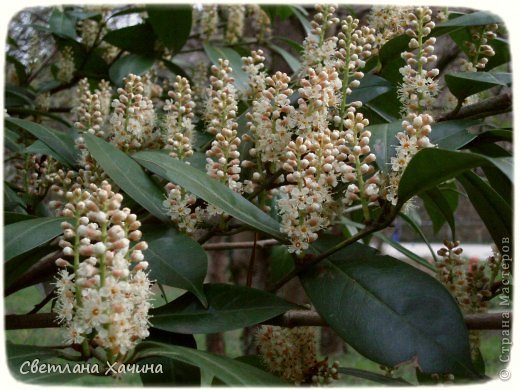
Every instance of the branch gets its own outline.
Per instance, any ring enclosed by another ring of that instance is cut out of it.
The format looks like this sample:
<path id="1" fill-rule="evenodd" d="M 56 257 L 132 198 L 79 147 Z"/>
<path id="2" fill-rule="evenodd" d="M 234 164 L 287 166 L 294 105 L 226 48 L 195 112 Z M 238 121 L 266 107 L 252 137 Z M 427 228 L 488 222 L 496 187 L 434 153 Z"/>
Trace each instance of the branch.
<path id="1" fill-rule="evenodd" d="M 243 242 L 233 242 L 211 243 L 207 243 L 203 245 L 203 249 L 208 250 L 223 250 L 244 249 L 248 249 L 254 247 L 255 245 L 254 241 L 245 241 Z M 281 243 L 275 239 L 266 239 L 264 240 L 260 240 L 255 243 L 257 247 L 261 248 L 278 245 Z"/>
<path id="2" fill-rule="evenodd" d="M 309 310 L 289 310 L 288 312 L 269 320 L 266 321 L 262 324 L 269 325 L 273 325 L 283 327 L 316 326 L 328 326 L 328 325 L 317 312 Z M 464 320 L 468 328 L 472 330 L 479 330 L 500 329 L 504 329 L 502 322 L 503 318 L 508 318 L 511 325 L 512 321 L 512 312 L 499 312 L 497 313 L 489 313 L 466 315 L 464 316 Z"/>
<path id="3" fill-rule="evenodd" d="M 438 122 L 456 119 L 478 119 L 511 111 L 512 107 L 512 95 L 510 91 L 474 104 L 460 108 L 460 110 L 456 110 L 443 115 L 435 120 Z"/>
<path id="4" fill-rule="evenodd" d="M 4 291 L 4 296 L 7 296 L 15 292 L 46 280 L 56 273 L 57 265 L 56 267 L 55 262 L 62 254 L 61 249 L 48 254 L 31 267 L 18 279 Z"/>
<path id="5" fill-rule="evenodd" d="M 13 314 L 5 316 L 5 330 L 25 329 L 48 328 L 54 328 L 59 327 L 54 313 L 41 313 L 39 314 L 21 315 Z M 285 327 L 314 326 L 328 326 L 317 312 L 309 310 L 290 310 L 284 314 L 263 322 L 263 324 Z M 502 322 L 503 318 L 508 318 L 510 325 L 512 322 L 512 312 L 499 312 L 497 313 L 488 313 L 467 315 L 463 317 L 468 329 L 475 330 L 504 329 Z"/>

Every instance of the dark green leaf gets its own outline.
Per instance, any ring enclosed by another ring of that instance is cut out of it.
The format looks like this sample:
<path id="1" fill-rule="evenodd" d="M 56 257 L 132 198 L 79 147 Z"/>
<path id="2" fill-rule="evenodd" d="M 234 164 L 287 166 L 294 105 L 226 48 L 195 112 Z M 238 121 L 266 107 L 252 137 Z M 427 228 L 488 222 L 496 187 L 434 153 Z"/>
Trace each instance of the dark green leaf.
<path id="1" fill-rule="evenodd" d="M 18 212 L 22 211 L 26 208 L 26 204 L 11 187 L 9 187 L 8 183 L 4 181 L 4 211 L 14 211 Z"/>
<path id="2" fill-rule="evenodd" d="M 512 159 L 507 157 L 497 158 L 492 158 L 479 154 L 445 150 L 433 148 L 428 148 L 418 152 L 412 159 L 405 170 L 399 184 L 398 195 L 399 203 L 402 204 L 412 197 L 462 173 L 473 168 L 489 166 L 498 168 L 512 180 Z"/>
<path id="3" fill-rule="evenodd" d="M 453 73 L 445 75 L 446 84 L 454 96 L 461 100 L 469 96 L 496 86 L 510 86 L 512 81 L 511 73 L 470 72 L 460 72 L 458 73 Z"/>
<path id="4" fill-rule="evenodd" d="M 189 80 L 190 78 L 182 68 L 182 67 L 175 63 L 171 61 L 165 60 L 163 59 L 162 61 L 165 66 L 174 74 L 183 77 L 187 78 Z"/>
<path id="5" fill-rule="evenodd" d="M 66 13 L 62 12 L 57 9 L 54 9 L 50 17 L 49 22 L 49 28 L 52 33 L 64 38 L 69 38 L 75 40 L 77 36 L 75 27 L 76 21 L 74 17 Z"/>
<path id="6" fill-rule="evenodd" d="M 289 66 L 294 73 L 297 73 L 301 67 L 301 62 L 291 54 L 284 49 L 274 44 L 270 44 L 269 47 L 274 51 L 278 53 L 285 61 Z"/>
<path id="7" fill-rule="evenodd" d="M 511 204 L 508 204 L 498 193 L 479 177 L 472 172 L 466 172 L 461 175 L 457 176 L 457 180 L 462 184 L 472 204 L 486 226 L 490 234 L 498 248 L 502 248 L 502 239 L 505 237 L 511 237 L 512 231 L 512 211 Z"/>
<path id="8" fill-rule="evenodd" d="M 403 34 L 391 39 L 382 46 L 379 52 L 379 56 L 381 64 L 381 68 L 380 75 L 384 78 L 395 83 L 399 83 L 402 82 L 402 76 L 398 71 L 405 63 L 401 56 L 402 52 L 409 50 L 408 44 L 411 38 L 405 34 Z"/>
<path id="9" fill-rule="evenodd" d="M 35 218 L 35 216 L 27 214 L 19 213 L 4 211 L 4 225 L 8 225 L 14 223 Z"/>
<path id="10" fill-rule="evenodd" d="M 421 193 L 420 197 L 422 198 L 424 206 L 433 224 L 433 230 L 436 235 L 439 231 L 446 221 L 451 229 L 453 239 L 456 235 L 456 228 L 455 224 L 454 213 L 458 205 L 458 193 L 455 184 L 451 183 L 447 189 L 444 185 L 442 188 L 438 187 L 434 187 Z"/>
<path id="11" fill-rule="evenodd" d="M 148 5 L 146 8 L 152 27 L 160 41 L 168 48 L 176 52 L 180 51 L 188 39 L 191 30 L 192 20 L 192 5 L 176 6 L 166 6 Z"/>
<path id="12" fill-rule="evenodd" d="M 472 13 L 466 14 L 443 22 L 437 25 L 437 28 L 448 27 L 463 27 L 484 25 L 493 24 L 503 24 L 502 19 L 498 16 L 488 11 L 478 11 Z"/>
<path id="13" fill-rule="evenodd" d="M 146 259 L 150 264 L 150 278 L 162 284 L 187 290 L 191 292 L 201 301 L 204 306 L 208 306 L 203 290 L 203 284 L 207 271 L 207 255 L 200 245 L 195 241 L 186 236 L 179 233 L 173 229 L 164 228 L 149 232 L 144 229 L 144 238 L 148 244 L 148 248 L 145 253 Z"/>
<path id="14" fill-rule="evenodd" d="M 103 38 L 106 42 L 132 53 L 151 56 L 154 52 L 154 45 L 156 38 L 155 32 L 149 23 L 143 23 L 132 26 L 126 27 L 108 32 Z"/>
<path id="15" fill-rule="evenodd" d="M 476 376 L 472 367 L 467 330 L 463 317 L 453 297 L 437 280 L 407 264 L 387 256 L 378 255 L 374 249 L 360 244 L 355 244 L 340 251 L 303 274 L 300 278 L 307 293 L 320 315 L 341 337 L 367 358 L 390 368 L 413 359 L 424 373 L 451 373 L 462 376 Z"/>
<path id="16" fill-rule="evenodd" d="M 509 43 L 508 41 L 502 38 L 498 37 L 498 38 L 492 40 L 487 43 L 492 46 L 495 52 L 494 56 L 490 57 L 488 62 L 486 65 L 487 70 L 493 69 L 498 66 L 507 63 L 511 61 L 511 55 Z"/>
<path id="17" fill-rule="evenodd" d="M 270 260 L 271 279 L 273 285 L 294 269 L 294 262 L 293 255 L 289 253 L 287 247 L 279 245 L 275 246 L 271 249 Z"/>
<path id="18" fill-rule="evenodd" d="M 18 134 L 14 131 L 6 127 L 4 129 L 4 147 L 14 152 L 21 152 L 24 148 L 23 144 L 19 143 L 19 134 Z"/>
<path id="19" fill-rule="evenodd" d="M 207 202 L 220 208 L 227 213 L 244 223 L 254 228 L 264 232 L 278 239 L 285 241 L 286 239 L 279 229 L 279 223 L 263 212 L 253 204 L 237 193 L 228 188 L 227 186 L 210 177 L 205 173 L 178 160 L 174 159 L 169 156 L 159 152 L 149 151 L 145 151 L 134 154 L 133 158 L 137 161 L 144 167 L 164 178 L 179 185 L 195 195 L 203 199 Z"/>
<path id="20" fill-rule="evenodd" d="M 26 148 L 25 147 L 24 153 L 29 154 L 39 154 L 49 156 L 60 162 L 65 165 L 68 165 L 67 161 L 63 157 L 57 153 L 46 144 L 39 140 L 36 140 L 35 142 Z"/>
<path id="21" fill-rule="evenodd" d="M 140 376 L 144 386 L 200 386 L 200 369 L 192 365 L 170 359 L 166 357 L 150 357 L 139 361 L 139 365 L 153 364 L 158 365 L 162 365 L 163 373 L 159 375 L 152 373 L 141 373 Z M 157 329 L 152 327 L 150 330 L 150 335 L 146 341 L 154 341 L 196 349 L 197 345 L 193 335 L 178 334 Z"/>
<path id="22" fill-rule="evenodd" d="M 120 58 L 112 64 L 109 70 L 110 79 L 116 84 L 120 85 L 126 76 L 131 73 L 138 75 L 142 74 L 149 70 L 153 65 L 155 60 L 154 57 L 136 54 L 130 54 Z"/>
<path id="23" fill-rule="evenodd" d="M 437 262 L 437 258 L 436 254 L 427 238 L 417 222 L 412 218 L 404 212 L 400 212 L 399 214 L 404 221 L 417 233 L 422 240 L 427 246 L 435 262 Z"/>
<path id="24" fill-rule="evenodd" d="M 432 124 L 432 131 L 430 137 L 430 141 L 441 149 L 454 150 L 460 149 L 477 137 L 477 134 L 468 132 L 469 127 L 479 124 L 479 121 L 475 120 L 454 120 L 452 121 L 445 121 Z"/>
<path id="25" fill-rule="evenodd" d="M 396 378 L 390 377 L 377 373 L 361 369 L 340 367 L 338 370 L 338 372 L 344 375 L 351 376 L 367 380 L 373 382 L 379 383 L 390 386 L 411 386 L 411 384 L 400 378 Z"/>
<path id="26" fill-rule="evenodd" d="M 139 359 L 152 356 L 161 356 L 168 357 L 174 360 L 179 361 L 197 366 L 209 374 L 217 377 L 222 380 L 225 384 L 232 386 L 282 386 L 283 382 L 276 377 L 250 365 L 222 356 L 218 356 L 210 353 L 180 346 L 173 346 L 166 344 L 155 342 L 144 342 L 138 346 L 136 358 Z"/>
<path id="27" fill-rule="evenodd" d="M 87 147 L 93 158 L 100 164 L 103 169 L 114 182 L 134 200 L 160 220 L 163 221 L 168 221 L 163 205 L 164 195 L 162 191 L 134 160 L 111 144 L 93 135 L 85 134 L 84 136 Z"/>
<path id="28" fill-rule="evenodd" d="M 205 284 L 204 289 L 208 304 L 207 309 L 203 307 L 198 299 L 192 293 L 187 293 L 168 304 L 152 310 L 152 322 L 154 327 L 178 333 L 213 333 L 241 328 L 260 323 L 297 307 L 273 294 L 261 290 L 234 285 L 222 284 Z"/>
<path id="29" fill-rule="evenodd" d="M 398 144 L 398 140 L 396 137 L 397 133 L 403 130 L 402 127 L 401 121 L 390 122 L 386 124 L 371 125 L 367 129 L 371 131 L 372 135 L 370 139 L 370 146 L 371 150 L 376 156 L 376 161 L 380 170 L 386 173 L 389 171 L 391 158 L 396 155 L 395 148 Z"/>
<path id="30" fill-rule="evenodd" d="M 4 231 L 4 261 L 7 261 L 19 255 L 39 246 L 44 244 L 62 233 L 61 222 L 69 220 L 66 218 L 45 217 L 47 218 L 37 218 L 18 222 L 5 226 Z"/>
<path id="31" fill-rule="evenodd" d="M 62 160 L 67 162 L 67 165 L 72 166 L 76 164 L 77 157 L 75 144 L 73 138 L 66 134 L 28 120 L 8 117 L 4 119 L 9 123 L 16 125 L 27 131 L 40 140 L 62 157 Z"/>
<path id="32" fill-rule="evenodd" d="M 395 85 L 386 80 L 378 76 L 372 74 L 368 74 L 360 80 L 360 86 L 353 89 L 352 93 L 348 99 L 349 102 L 356 101 L 360 101 L 364 103 L 368 102 L 377 97 L 391 90 Z"/>

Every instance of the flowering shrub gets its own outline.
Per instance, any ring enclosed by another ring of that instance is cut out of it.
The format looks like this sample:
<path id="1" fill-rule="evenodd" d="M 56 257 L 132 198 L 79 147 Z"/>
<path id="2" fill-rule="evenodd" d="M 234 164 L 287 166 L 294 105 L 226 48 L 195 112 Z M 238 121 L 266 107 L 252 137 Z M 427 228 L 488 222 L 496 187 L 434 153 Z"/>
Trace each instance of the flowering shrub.
<path id="1" fill-rule="evenodd" d="M 6 297 L 36 283 L 48 288 L 46 296 L 29 314 L 7 314 L 7 329 L 60 327 L 59 346 L 7 344 L 13 374 L 21 373 L 19 361 L 30 349 L 66 364 L 74 361 L 97 365 L 115 381 L 131 368 L 160 364 L 161 378 L 139 369 L 138 383 L 172 385 L 201 384 L 201 377 L 213 377 L 216 385 L 326 385 L 353 377 L 405 385 L 396 370 L 408 362 L 413 371 L 413 383 L 484 380 L 486 374 L 477 327 L 495 298 L 508 299 L 512 217 L 511 97 L 507 33 L 499 17 L 485 11 L 460 12 L 426 7 L 376 7 L 356 17 L 356 8 L 210 4 L 189 6 L 61 7 L 24 10 L 14 18 L 9 29 L 6 76 L 4 195 Z M 481 263 L 466 264 L 455 224 L 459 193 L 468 198 L 493 241 L 493 255 Z M 346 343 L 383 368 L 384 374 L 349 368 L 318 354 L 315 325 L 330 326 Z M 193 334 L 212 334 L 243 328 L 250 340 L 247 351 L 256 350 L 255 358 L 234 359 L 210 353 L 196 343 Z M 388 236 L 388 228 L 399 220 L 410 225 L 430 249 L 432 258 L 423 258 Z M 413 216 L 420 207 L 437 232 L 447 223 L 451 235 L 437 254 Z M 230 278 L 218 266 L 216 251 L 234 251 Z M 281 288 L 298 277 L 306 296 L 296 300 Z M 399 259 L 379 253 L 374 248 L 382 240 L 400 252 Z M 246 260 L 247 275 L 240 279 L 235 263 Z M 301 36 L 280 36 L 289 25 Z M 38 15 L 38 28 L 25 22 Z"/>

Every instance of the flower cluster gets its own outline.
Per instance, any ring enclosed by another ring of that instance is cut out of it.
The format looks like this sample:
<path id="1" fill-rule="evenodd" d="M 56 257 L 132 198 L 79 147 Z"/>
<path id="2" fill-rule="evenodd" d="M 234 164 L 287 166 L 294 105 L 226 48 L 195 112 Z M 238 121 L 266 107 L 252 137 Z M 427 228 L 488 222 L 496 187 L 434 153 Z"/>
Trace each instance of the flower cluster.
<path id="1" fill-rule="evenodd" d="M 240 171 L 241 172 L 238 147 L 241 141 L 237 134 L 237 129 L 238 125 L 235 120 L 237 109 L 237 93 L 230 74 L 232 70 L 229 65 L 229 61 L 220 59 L 219 66 L 212 66 L 211 71 L 210 83 L 209 96 L 205 116 L 208 126 L 207 131 L 215 136 L 210 149 L 206 152 L 207 160 L 206 169 L 209 175 L 224 183 L 230 188 L 235 191 L 240 192 L 242 188 L 242 184 L 239 180 Z"/>
<path id="2" fill-rule="evenodd" d="M 412 51 L 406 51 L 402 53 L 402 57 L 406 61 L 406 65 L 399 70 L 403 77 L 403 82 L 399 87 L 398 94 L 404 116 L 409 113 L 418 113 L 430 110 L 438 93 L 439 88 L 438 83 L 434 78 L 439 75 L 439 70 L 435 68 L 427 70 L 425 65 L 436 62 L 437 58 L 434 54 L 434 45 L 436 41 L 436 37 L 427 37 L 435 25 L 431 18 L 432 10 L 426 7 L 419 7 L 413 12 L 408 13 L 407 17 L 410 25 L 406 30 L 406 34 L 412 37 L 408 46 Z"/>
<path id="3" fill-rule="evenodd" d="M 475 72 L 479 70 L 483 70 L 488 62 L 490 57 L 494 56 L 495 52 L 492 46 L 487 42 L 496 38 L 496 31 L 499 25 L 493 24 L 490 25 L 471 27 L 471 40 L 464 43 L 467 48 L 468 59 L 464 59 L 462 63 L 462 67 L 464 71 L 468 71 Z"/>
<path id="4" fill-rule="evenodd" d="M 336 7 L 329 5 L 317 5 L 315 14 L 311 24 L 312 29 L 310 34 L 305 39 L 303 43 L 304 50 L 302 56 L 302 75 L 305 75 L 308 69 L 311 68 L 319 71 L 322 66 L 330 66 L 334 59 L 338 39 L 334 36 L 326 38 L 327 31 L 335 25 L 339 23 L 339 19 L 335 15 Z"/>
<path id="5" fill-rule="evenodd" d="M 111 140 L 118 148 L 125 151 L 138 150 L 153 144 L 159 138 L 157 132 L 154 131 L 155 115 L 153 104 L 151 100 L 143 95 L 144 87 L 140 76 L 130 74 L 124 80 L 125 85 L 124 88 L 118 88 L 119 98 L 113 100 L 112 105 L 114 111 L 110 119 L 113 136 Z"/>
<path id="6" fill-rule="evenodd" d="M 434 119 L 428 114 L 421 114 L 417 115 L 412 113 L 402 122 L 403 131 L 396 134 L 399 143 L 396 147 L 396 156 L 391 158 L 391 171 L 389 175 L 388 187 L 386 189 L 386 199 L 396 205 L 398 200 L 397 196 L 399 183 L 402 175 L 409 162 L 418 151 L 422 149 L 435 146 L 430 141 L 429 136 L 431 132 L 431 125 Z"/>
<path id="7" fill-rule="evenodd" d="M 407 26 L 407 20 L 406 16 L 411 12 L 411 9 L 407 7 L 393 6 L 373 6 L 371 11 L 367 19 L 367 24 L 375 30 L 375 41 L 373 47 L 373 53 L 376 54 L 385 43 L 395 37 L 403 34 Z"/>
<path id="8" fill-rule="evenodd" d="M 225 34 L 225 39 L 228 44 L 233 44 L 239 41 L 242 36 L 244 31 L 245 21 L 245 15 L 246 9 L 244 5 L 230 5 L 228 6 L 224 6 L 224 10 L 227 16 Z"/>
<path id="9" fill-rule="evenodd" d="M 283 328 L 270 326 L 262 326 L 257 333 L 256 338 L 259 353 L 264 363 L 269 371 L 290 383 L 298 385 L 306 384 L 317 385 L 328 385 L 334 380 L 339 379 L 338 368 L 340 363 L 334 362 L 330 367 L 327 360 L 318 361 L 317 354 L 315 332 L 312 327 Z"/>
<path id="10" fill-rule="evenodd" d="M 253 25 L 256 31 L 256 36 L 259 42 L 263 42 L 266 37 L 270 36 L 272 31 L 271 26 L 271 21 L 268 15 L 264 9 L 256 4 L 250 4 L 246 6 L 246 16 L 252 18 Z"/>
<path id="11" fill-rule="evenodd" d="M 151 306 L 151 284 L 145 271 L 149 265 L 144 259 L 143 251 L 147 249 L 147 243 L 141 240 L 140 224 L 135 215 L 126 208 L 121 209 L 122 196 L 112 191 L 111 186 L 104 181 L 99 188 L 93 183 L 88 191 L 76 190 L 66 193 L 67 202 L 63 214 L 73 219 L 73 223 L 62 222 L 63 237 L 59 244 L 63 249 L 63 257 L 55 262 L 61 269 L 58 275 L 56 285 L 57 302 L 55 309 L 59 323 L 67 330 L 65 339 L 68 344 L 82 344 L 87 347 L 91 343 L 104 349 L 107 353 L 108 360 L 117 361 L 134 348 L 138 342 L 149 335 L 148 311 Z"/>
<path id="12" fill-rule="evenodd" d="M 214 37 L 218 29 L 218 6 L 214 4 L 204 4 L 200 12 L 200 16 L 198 13 L 194 13 L 195 15 L 199 15 L 200 21 L 200 25 L 201 33 L 200 31 L 201 36 L 204 41 L 208 41 Z"/>
<path id="13" fill-rule="evenodd" d="M 58 63 L 59 63 L 57 75 L 56 76 L 58 80 L 66 83 L 70 83 L 73 79 L 75 70 L 74 53 L 72 47 L 67 46 L 61 51 L 60 51 Z"/>
<path id="14" fill-rule="evenodd" d="M 192 120 L 194 116 L 193 111 L 195 104 L 192 99 L 189 81 L 185 78 L 178 76 L 173 86 L 173 90 L 169 91 L 168 95 L 171 99 L 167 100 L 163 108 L 167 113 L 164 121 L 166 129 L 165 138 L 166 149 L 170 150 L 170 156 L 177 159 L 182 160 L 193 155 L 192 142 L 192 135 L 193 127 Z M 197 200 L 196 196 L 186 191 L 181 187 L 173 183 L 168 183 L 165 187 L 167 194 L 167 199 L 162 203 L 167 209 L 168 214 L 177 225 L 180 230 L 190 234 L 194 233 L 197 223 L 202 219 L 202 213 L 200 208 L 192 210 Z"/>
<path id="15" fill-rule="evenodd" d="M 50 157 L 38 155 L 25 155 L 22 160 L 17 160 L 14 165 L 15 170 L 15 174 L 11 181 L 15 188 L 20 191 L 20 194 L 26 194 L 41 197 L 45 195 L 48 188 L 51 187 L 53 175 L 54 175 L 58 165 L 57 161 Z"/>
<path id="16" fill-rule="evenodd" d="M 93 47 L 99 37 L 100 33 L 100 24 L 96 20 L 90 19 L 83 19 L 78 24 L 79 29 L 81 32 L 81 40 L 83 44 L 88 48 Z"/>
<path id="17" fill-rule="evenodd" d="M 493 249 L 493 255 L 488 257 L 487 261 L 479 263 L 478 259 L 470 259 L 469 265 L 464 261 L 461 256 L 463 252 L 459 241 L 452 242 L 447 240 L 443 242 L 445 246 L 436 253 L 443 258 L 437 265 L 438 271 L 438 278 L 448 289 L 457 301 L 463 313 L 468 314 L 482 313 L 486 311 L 488 302 L 487 299 L 492 295 L 491 288 L 495 281 L 501 268 L 502 256 L 495 246 Z M 478 331 L 470 331 L 470 341 L 473 357 L 479 357 L 479 353 L 480 339 Z"/>

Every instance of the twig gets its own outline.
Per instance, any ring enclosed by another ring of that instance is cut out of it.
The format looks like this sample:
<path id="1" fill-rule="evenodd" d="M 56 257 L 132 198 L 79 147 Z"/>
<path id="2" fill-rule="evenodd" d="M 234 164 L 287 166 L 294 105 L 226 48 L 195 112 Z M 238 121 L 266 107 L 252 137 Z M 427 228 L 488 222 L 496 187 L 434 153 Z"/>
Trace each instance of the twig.
<path id="1" fill-rule="evenodd" d="M 474 104 L 463 107 L 458 110 L 443 115 L 437 119 L 437 122 L 456 119 L 478 119 L 511 111 L 512 107 L 512 95 L 510 91 Z"/>
<path id="2" fill-rule="evenodd" d="M 233 242 L 211 243 L 207 243 L 203 245 L 203 249 L 211 251 L 215 250 L 225 250 L 242 249 L 246 249 L 254 247 L 255 243 L 254 241 L 245 241 L 241 242 Z M 262 248 L 277 245 L 281 243 L 275 239 L 266 239 L 262 240 L 256 241 L 256 247 Z"/>
<path id="3" fill-rule="evenodd" d="M 37 313 L 39 314 L 21 315 L 13 314 L 5 316 L 5 330 L 23 329 L 54 328 L 59 327 L 54 313 Z M 290 310 L 284 314 L 263 322 L 263 324 L 285 327 L 312 326 L 328 326 L 318 313 L 310 310 Z M 472 330 L 503 329 L 502 318 L 508 318 L 511 325 L 513 316 L 512 312 L 499 312 L 495 313 L 472 314 L 464 316 L 464 320 L 468 328 Z"/>
<path id="4" fill-rule="evenodd" d="M 252 286 L 252 279 L 254 271 L 254 267 L 256 255 L 256 249 L 257 245 L 258 233 L 255 233 L 250 259 L 248 268 L 246 284 L 247 288 Z"/>
<path id="5" fill-rule="evenodd" d="M 34 306 L 34 308 L 27 314 L 35 314 L 40 310 L 50 301 L 55 297 L 55 288 L 52 289 L 52 290 L 41 302 Z"/>

